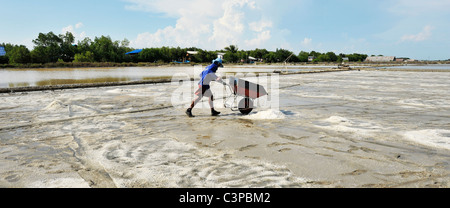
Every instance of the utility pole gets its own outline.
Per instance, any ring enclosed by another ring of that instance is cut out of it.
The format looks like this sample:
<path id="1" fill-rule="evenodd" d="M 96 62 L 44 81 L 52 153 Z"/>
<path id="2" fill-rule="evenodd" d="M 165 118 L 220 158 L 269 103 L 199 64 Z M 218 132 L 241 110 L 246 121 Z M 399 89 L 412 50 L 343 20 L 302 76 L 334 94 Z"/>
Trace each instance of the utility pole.
<path id="1" fill-rule="evenodd" d="M 284 61 L 285 66 L 285 70 L 287 74 L 288 69 L 287 68 L 287 61 L 295 54 L 293 53 Z"/>

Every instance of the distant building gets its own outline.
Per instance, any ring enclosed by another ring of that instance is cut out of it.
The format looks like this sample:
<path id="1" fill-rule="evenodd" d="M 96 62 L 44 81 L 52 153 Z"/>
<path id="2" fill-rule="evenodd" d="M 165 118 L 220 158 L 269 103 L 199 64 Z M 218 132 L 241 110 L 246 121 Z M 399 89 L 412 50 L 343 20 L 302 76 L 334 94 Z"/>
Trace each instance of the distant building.
<path id="1" fill-rule="evenodd" d="M 183 58 L 183 62 L 186 63 L 190 63 L 191 61 L 191 57 L 194 55 L 196 55 L 200 52 L 196 51 L 187 51 L 186 57 Z M 181 62 L 176 62 L 179 63 L 183 63 Z"/>
<path id="2" fill-rule="evenodd" d="M 187 54 L 194 55 L 198 54 L 200 52 L 196 51 L 187 51 Z"/>
<path id="3" fill-rule="evenodd" d="M 308 56 L 308 61 L 311 62 L 315 59 L 317 58 L 314 56 Z"/>
<path id="4" fill-rule="evenodd" d="M 349 62 L 349 58 L 347 57 L 342 57 L 342 61 L 347 62 Z"/>
<path id="5" fill-rule="evenodd" d="M 219 58 L 224 59 L 224 55 L 227 53 L 219 53 L 221 52 L 217 53 L 218 57 Z"/>
<path id="6" fill-rule="evenodd" d="M 254 60 L 258 60 L 256 58 L 249 56 L 249 58 L 248 56 L 249 60 L 256 61 Z"/>
<path id="7" fill-rule="evenodd" d="M 0 46 L 0 56 L 5 56 L 6 54 L 5 48 Z"/>
<path id="8" fill-rule="evenodd" d="M 367 57 L 365 61 L 368 62 L 392 62 L 396 61 L 396 57 L 394 56 L 374 56 L 370 57 Z"/>
<path id="9" fill-rule="evenodd" d="M 249 63 L 255 63 L 258 59 L 251 56 L 249 56 L 248 59 L 249 59 Z"/>

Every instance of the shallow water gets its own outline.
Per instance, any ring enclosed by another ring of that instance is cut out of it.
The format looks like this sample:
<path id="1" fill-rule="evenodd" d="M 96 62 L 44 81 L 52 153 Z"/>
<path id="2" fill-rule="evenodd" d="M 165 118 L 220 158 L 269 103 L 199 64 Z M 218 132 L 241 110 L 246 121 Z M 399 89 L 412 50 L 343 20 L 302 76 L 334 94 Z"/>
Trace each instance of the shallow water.
<path id="1" fill-rule="evenodd" d="M 0 94 L 0 187 L 7 187 L 450 187 L 450 96 L 450 73 L 434 72 L 350 71 L 344 72 L 280 76 L 279 91 L 279 109 L 261 107 L 246 116 L 223 107 L 221 96 L 216 96 L 215 107 L 222 112 L 221 117 L 211 117 L 206 99 L 193 110 L 195 118 L 190 119 L 183 113 L 188 102 L 172 105 L 170 95 L 180 87 L 176 84 L 161 84 L 9 94 Z M 213 85 L 213 92 L 220 93 L 221 85 Z M 190 82 L 194 91 L 197 82 Z M 274 90 L 267 86 L 270 96 Z"/>
<path id="2" fill-rule="evenodd" d="M 96 83 L 115 82 L 138 81 L 162 78 L 170 79 L 177 74 L 186 74 L 191 78 L 198 78 L 198 74 L 203 70 L 205 66 L 200 66 L 178 67 L 135 67 L 113 68 L 61 68 L 39 69 L 0 69 L 0 88 L 28 87 L 31 86 L 49 86 L 54 85 L 77 84 Z M 271 73 L 275 70 L 285 68 L 276 66 L 268 67 L 259 67 L 247 66 L 243 67 L 237 66 L 233 66 L 219 69 L 218 73 L 224 75 L 228 73 L 237 73 L 241 72 L 246 73 Z M 317 70 L 318 67 L 289 67 L 289 71 L 306 71 Z M 332 68 L 330 66 L 325 68 Z"/>
<path id="3" fill-rule="evenodd" d="M 0 88 L 12 87 L 35 86 L 40 86 L 60 84 L 73 84 L 96 83 L 106 82 L 127 81 L 136 81 L 143 80 L 154 77 L 158 78 L 161 77 L 171 77 L 174 73 L 186 70 L 186 68 L 153 68 L 131 67 L 126 68 L 72 68 L 50 69 L 29 69 L 25 70 L 15 69 L 6 69 L 0 70 Z"/>
<path id="4" fill-rule="evenodd" d="M 450 65 L 448 64 L 443 64 L 425 65 L 419 65 L 410 64 L 401 66 L 385 67 L 388 69 L 404 69 L 421 70 L 449 70 L 450 72 Z"/>

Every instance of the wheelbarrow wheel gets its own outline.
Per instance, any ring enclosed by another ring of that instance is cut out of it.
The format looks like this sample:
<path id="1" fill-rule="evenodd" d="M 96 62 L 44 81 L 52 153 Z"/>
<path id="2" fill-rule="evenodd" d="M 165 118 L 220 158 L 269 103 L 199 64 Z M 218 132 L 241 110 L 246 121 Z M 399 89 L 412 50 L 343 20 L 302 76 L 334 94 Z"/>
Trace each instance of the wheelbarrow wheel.
<path id="1" fill-rule="evenodd" d="M 242 114 L 246 115 L 250 114 L 253 110 L 253 101 L 249 98 L 245 98 L 241 100 L 238 105 L 239 109 L 239 110 Z"/>

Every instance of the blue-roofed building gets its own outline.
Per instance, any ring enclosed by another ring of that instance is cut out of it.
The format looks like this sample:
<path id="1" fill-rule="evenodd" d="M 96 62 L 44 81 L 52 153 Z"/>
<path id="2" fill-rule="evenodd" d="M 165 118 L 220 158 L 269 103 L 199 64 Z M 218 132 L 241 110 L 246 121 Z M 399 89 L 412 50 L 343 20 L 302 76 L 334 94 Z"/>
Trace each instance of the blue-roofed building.
<path id="1" fill-rule="evenodd" d="M 143 51 L 143 49 L 140 49 L 136 50 L 126 53 L 126 55 L 133 55 L 138 54 Z"/>
<path id="2" fill-rule="evenodd" d="M 5 48 L 1 46 L 0 47 L 0 56 L 5 56 L 6 54 Z"/>

